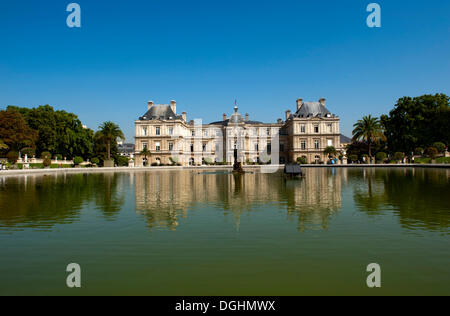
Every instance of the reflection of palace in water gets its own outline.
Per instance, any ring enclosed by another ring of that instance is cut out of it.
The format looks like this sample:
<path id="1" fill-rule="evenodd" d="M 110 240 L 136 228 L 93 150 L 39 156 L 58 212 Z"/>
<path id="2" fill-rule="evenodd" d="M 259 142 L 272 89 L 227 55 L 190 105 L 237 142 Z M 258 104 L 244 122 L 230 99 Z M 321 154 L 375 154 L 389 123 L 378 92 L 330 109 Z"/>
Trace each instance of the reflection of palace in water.
<path id="1" fill-rule="evenodd" d="M 248 173 L 244 175 L 235 175 L 224 173 L 213 173 L 193 171 L 173 172 L 152 172 L 135 174 L 136 211 L 146 217 L 149 227 L 167 227 L 173 230 L 179 225 L 180 218 L 188 219 L 189 212 L 196 204 L 200 204 L 225 210 L 226 214 L 232 214 L 235 220 L 236 225 L 239 226 L 241 214 L 245 212 L 258 211 L 265 207 L 269 207 L 272 211 L 280 211 L 287 210 L 288 219 L 298 218 L 300 231 L 307 226 L 320 226 L 325 229 L 328 227 L 328 218 L 341 208 L 341 183 L 345 177 L 346 169 L 324 171 L 311 168 L 308 172 L 308 177 L 298 180 L 286 180 L 282 173 L 271 174 L 257 173 Z"/>

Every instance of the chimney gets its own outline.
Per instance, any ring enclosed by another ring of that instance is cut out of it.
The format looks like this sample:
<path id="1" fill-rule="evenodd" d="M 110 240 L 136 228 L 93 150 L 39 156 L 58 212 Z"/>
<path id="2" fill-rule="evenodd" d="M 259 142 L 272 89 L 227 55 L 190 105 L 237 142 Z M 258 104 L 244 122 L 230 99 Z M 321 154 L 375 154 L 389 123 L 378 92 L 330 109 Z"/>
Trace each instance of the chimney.
<path id="1" fill-rule="evenodd" d="M 173 112 L 176 114 L 176 101 L 172 100 L 171 102 L 170 100 L 170 106 Z"/>
<path id="2" fill-rule="evenodd" d="M 277 121 L 278 124 L 282 124 L 283 122 L 281 118 L 278 118 Z"/>
<path id="3" fill-rule="evenodd" d="M 291 114 L 291 112 L 292 111 L 288 110 L 286 112 L 286 122 L 288 120 Z"/>
<path id="4" fill-rule="evenodd" d="M 187 113 L 186 112 L 182 112 L 182 117 L 185 122 L 187 121 Z"/>
<path id="5" fill-rule="evenodd" d="M 249 115 L 247 112 L 245 115 L 245 121 L 249 121 Z"/>
<path id="6" fill-rule="evenodd" d="M 321 98 L 319 101 L 319 103 L 323 106 L 327 105 L 326 104 L 326 99 L 325 98 Z"/>
<path id="7" fill-rule="evenodd" d="M 148 101 L 148 110 L 150 110 L 150 109 L 154 104 L 154 102 L 152 101 Z"/>
<path id="8" fill-rule="evenodd" d="M 299 98 L 296 102 L 297 102 L 297 110 L 299 110 L 303 104 L 303 99 Z"/>
<path id="9" fill-rule="evenodd" d="M 223 115 L 223 121 L 226 121 L 227 119 L 227 117 L 225 113 Z"/>

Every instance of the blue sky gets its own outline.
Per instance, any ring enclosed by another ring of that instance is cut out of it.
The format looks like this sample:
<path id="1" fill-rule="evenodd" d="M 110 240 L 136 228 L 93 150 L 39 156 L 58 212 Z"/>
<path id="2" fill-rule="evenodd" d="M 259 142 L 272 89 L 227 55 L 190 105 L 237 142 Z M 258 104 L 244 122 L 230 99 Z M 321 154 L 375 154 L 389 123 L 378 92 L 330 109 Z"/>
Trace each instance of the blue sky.
<path id="1" fill-rule="evenodd" d="M 341 117 L 341 131 L 350 136 L 353 123 L 363 115 L 388 113 L 399 97 L 441 92 L 450 94 L 450 0 L 400 0 L 378 1 L 382 8 L 382 28 L 370 29 L 366 24 L 366 7 L 371 1 L 348 0 L 312 1 L 218 0 L 200 1 L 136 0 L 120 1 L 78 0 L 82 11 L 82 27 L 78 29 L 66 27 L 66 7 L 71 1 L 4 1 L 0 7 L 0 109 L 8 105 L 33 106 L 48 104 L 77 114 L 88 127 L 96 129 L 101 122 L 111 120 L 119 124 L 126 134 L 128 141 L 133 141 L 135 120 L 146 111 L 148 99 L 162 104 L 174 99 L 178 101 L 178 112 L 187 111 L 189 119 L 200 118 L 207 122 L 220 120 L 223 112 L 231 113 L 236 98 L 242 113 L 250 113 L 250 119 L 272 122 L 284 117 L 285 109 L 295 109 L 295 100 L 300 96 L 306 101 L 315 101 L 325 96 L 329 110 Z"/>

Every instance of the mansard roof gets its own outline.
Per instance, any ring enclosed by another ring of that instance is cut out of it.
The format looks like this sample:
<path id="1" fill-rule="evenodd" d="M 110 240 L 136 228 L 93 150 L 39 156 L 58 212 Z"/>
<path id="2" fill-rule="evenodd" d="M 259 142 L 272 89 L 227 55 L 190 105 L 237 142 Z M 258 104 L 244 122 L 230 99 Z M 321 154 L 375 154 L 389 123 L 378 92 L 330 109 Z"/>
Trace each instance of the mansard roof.
<path id="1" fill-rule="evenodd" d="M 329 110 L 322 104 L 319 102 L 303 102 L 300 108 L 293 115 L 292 113 L 292 117 L 297 118 L 319 117 L 329 117 L 333 116 Z"/>
<path id="2" fill-rule="evenodd" d="M 342 134 L 340 134 L 340 141 L 341 145 L 343 142 L 343 144 L 352 143 L 352 139 Z"/>
<path id="3" fill-rule="evenodd" d="M 176 115 L 173 111 L 170 105 L 153 105 L 141 118 L 140 116 L 139 120 L 171 120 L 182 119 L 182 115 Z"/>

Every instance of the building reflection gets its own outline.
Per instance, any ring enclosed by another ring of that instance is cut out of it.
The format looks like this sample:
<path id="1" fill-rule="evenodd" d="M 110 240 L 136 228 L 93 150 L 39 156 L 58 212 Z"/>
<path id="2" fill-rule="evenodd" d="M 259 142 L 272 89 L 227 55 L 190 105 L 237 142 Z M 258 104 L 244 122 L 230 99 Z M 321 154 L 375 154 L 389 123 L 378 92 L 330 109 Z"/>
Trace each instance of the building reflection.
<path id="1" fill-rule="evenodd" d="M 225 211 L 225 216 L 232 215 L 238 230 L 242 214 L 264 210 L 276 212 L 286 212 L 289 220 L 298 220 L 298 230 L 320 228 L 327 229 L 330 217 L 341 208 L 341 183 L 346 177 L 346 169 L 334 170 L 330 169 L 326 170 L 310 169 L 307 177 L 299 180 L 286 180 L 282 173 L 271 174 L 257 173 L 247 173 L 243 175 L 235 175 L 222 172 L 213 173 L 192 171 L 139 173 L 135 174 L 135 185 L 136 207 L 137 212 L 145 217 L 149 228 L 167 228 L 174 230 L 178 227 L 181 219 L 187 219 L 189 215 L 189 210 L 193 210 L 197 204 Z"/>

